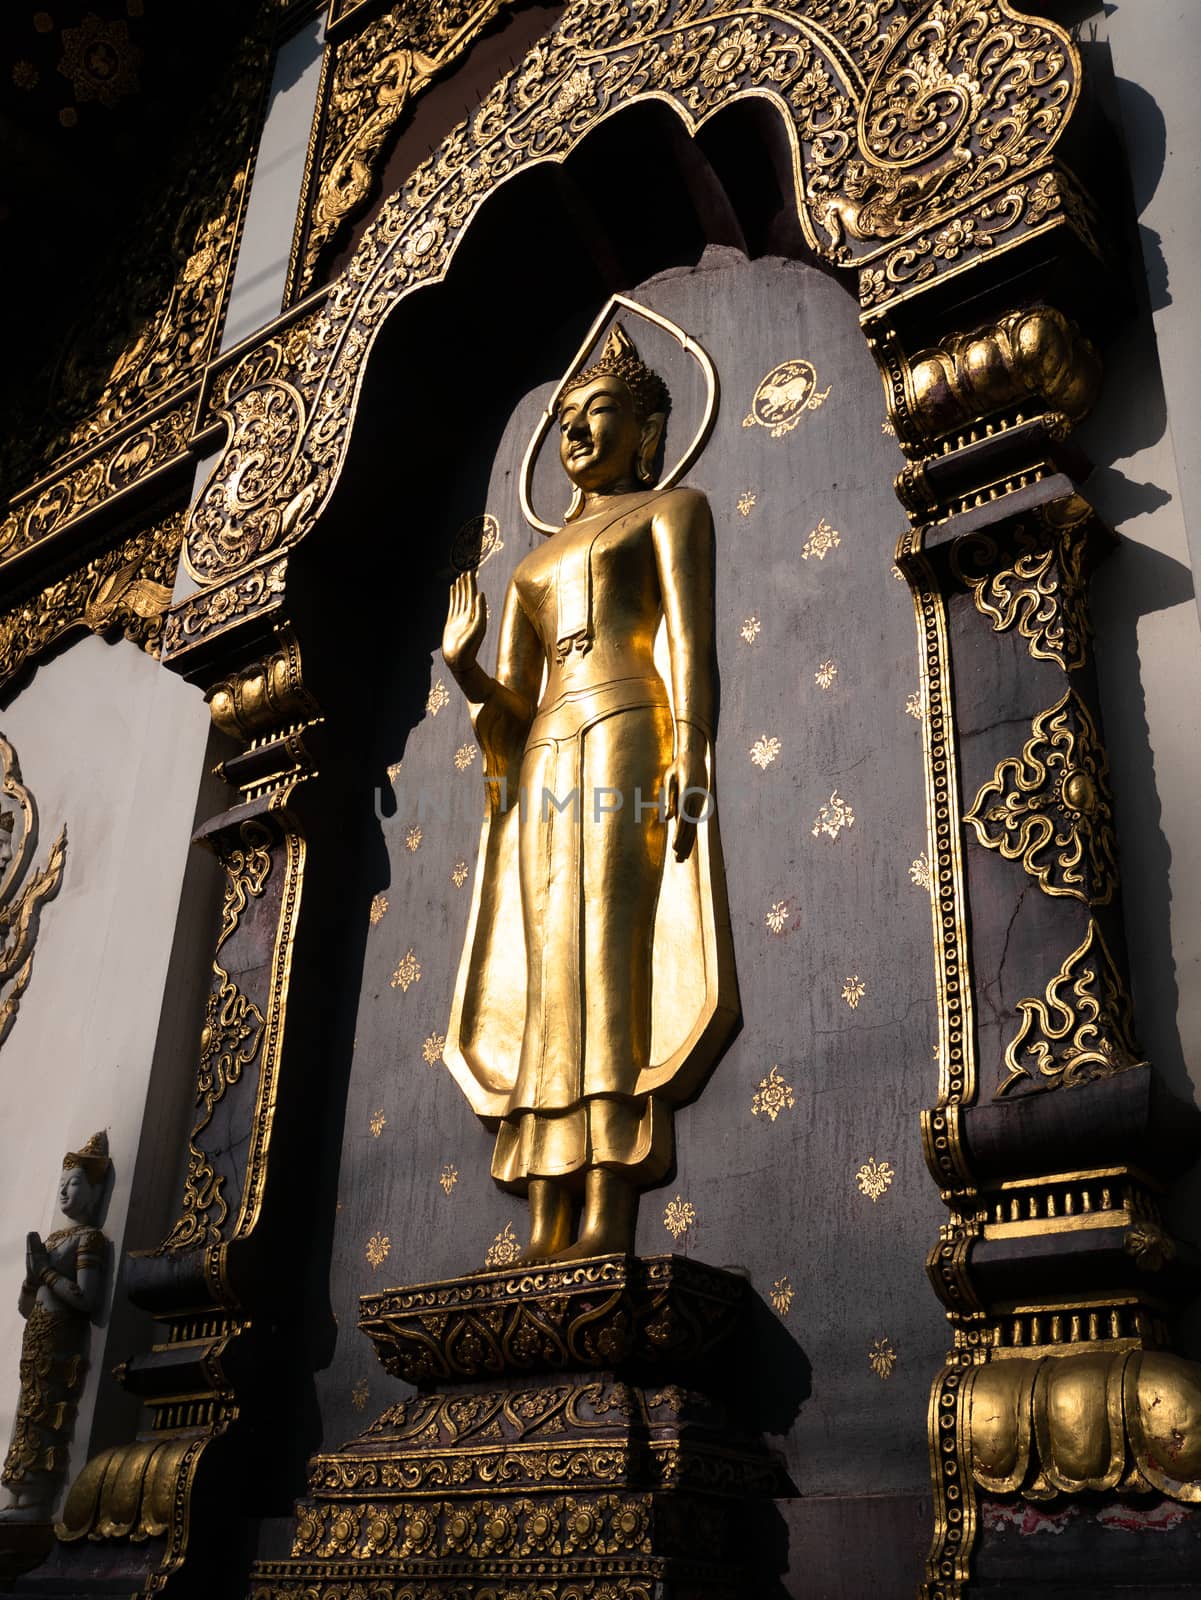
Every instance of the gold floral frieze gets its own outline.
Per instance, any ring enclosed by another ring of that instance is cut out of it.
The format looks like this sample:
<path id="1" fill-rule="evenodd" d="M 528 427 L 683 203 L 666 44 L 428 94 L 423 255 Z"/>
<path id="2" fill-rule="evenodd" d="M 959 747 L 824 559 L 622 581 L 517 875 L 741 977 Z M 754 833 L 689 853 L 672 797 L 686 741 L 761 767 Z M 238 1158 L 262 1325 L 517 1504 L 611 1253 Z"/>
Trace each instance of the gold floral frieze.
<path id="1" fill-rule="evenodd" d="M 971 825 L 980 844 L 1018 862 L 1049 896 L 1070 896 L 1097 907 L 1111 902 L 1118 882 L 1117 847 L 1105 749 L 1088 707 L 1071 689 L 1055 705 L 1033 718 L 1031 735 L 1019 757 L 1007 757 L 998 764 L 990 781 L 982 786 L 964 820 Z"/>
<path id="2" fill-rule="evenodd" d="M 1070 1086 L 1108 1077 L 1145 1061 L 1134 1038 L 1132 1002 L 1096 921 L 1090 918 L 1087 934 L 1047 986 L 1043 997 L 1020 1000 L 1021 1026 L 1004 1054 L 1007 1075 L 996 1092 L 999 1097 L 1016 1090 Z"/>
<path id="3" fill-rule="evenodd" d="M 838 45 L 813 28 L 812 7 L 739 5 L 718 14 L 691 0 L 651 8 L 603 7 L 572 0 L 547 36 L 492 88 L 472 117 L 455 128 L 383 206 L 314 326 L 306 361 L 234 400 L 228 412 L 229 441 L 194 509 L 188 537 L 192 558 L 210 584 L 304 536 L 319 515 L 342 468 L 363 362 L 392 306 L 422 284 L 443 278 L 463 232 L 497 186 L 526 165 L 564 159 L 589 131 L 621 106 L 654 96 L 675 105 L 691 126 L 738 99 L 770 93 L 791 123 L 797 140 L 796 200 L 810 247 L 835 264 L 863 266 L 865 299 L 877 306 L 1018 238 L 1032 227 L 1033 181 L 1065 128 L 1079 90 L 1078 56 L 1066 32 L 1050 21 L 1017 20 L 1005 0 L 967 0 L 916 18 L 874 11 L 853 28 L 832 19 Z M 758 391 L 751 422 L 771 430 L 794 423 L 821 388 L 785 362 Z M 269 413 L 273 440 L 267 470 L 249 475 L 238 471 Z M 937 119 L 914 118 L 912 108 L 944 94 L 948 112 Z M 617 63 L 637 57 L 638 72 L 620 71 Z"/>
<path id="4" fill-rule="evenodd" d="M 166 610 L 169 605 L 187 512 L 181 509 L 162 518 L 0 616 L 0 687 L 28 665 L 36 661 L 49 647 L 74 630 L 87 630 L 102 636 L 119 633 L 151 654 L 158 655 Z"/>

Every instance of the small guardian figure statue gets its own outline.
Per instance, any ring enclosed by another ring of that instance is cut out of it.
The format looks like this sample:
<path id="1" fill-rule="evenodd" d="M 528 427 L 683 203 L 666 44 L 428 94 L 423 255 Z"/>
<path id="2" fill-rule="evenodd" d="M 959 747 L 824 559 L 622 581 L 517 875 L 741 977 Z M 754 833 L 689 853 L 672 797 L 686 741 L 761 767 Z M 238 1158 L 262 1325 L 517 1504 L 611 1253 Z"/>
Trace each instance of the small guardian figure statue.
<path id="1" fill-rule="evenodd" d="M 9 1495 L 10 1505 L 0 1511 L 0 1521 L 49 1521 L 68 1462 L 68 1452 L 86 1361 L 90 1322 L 102 1305 L 108 1241 L 97 1225 L 110 1168 L 107 1135 L 101 1131 L 64 1157 L 59 1189 L 59 1206 L 71 1224 L 42 1240 L 35 1231 L 27 1235 L 26 1270 L 17 1305 L 25 1323 L 19 1367 L 20 1392 L 11 1440 L 0 1478 Z"/>
<path id="2" fill-rule="evenodd" d="M 504 601 L 495 677 L 478 663 L 488 616 L 472 570 L 455 580 L 443 637 L 443 657 L 467 699 L 484 756 L 488 796 L 473 903 L 444 1056 L 475 1110 L 498 1130 L 491 1173 L 502 1186 L 529 1195 L 532 1234 L 523 1261 L 568 1260 L 633 1249 L 636 1192 L 665 1178 L 674 1158 L 672 1107 L 695 1093 L 738 1019 L 738 1004 L 713 795 L 712 757 L 716 695 L 713 522 L 705 495 L 686 487 L 655 487 L 670 394 L 617 323 L 595 365 L 570 376 L 558 403 L 559 456 L 574 491 L 565 524 L 519 563 Z M 661 674 L 655 644 L 664 633 L 666 666 Z"/>

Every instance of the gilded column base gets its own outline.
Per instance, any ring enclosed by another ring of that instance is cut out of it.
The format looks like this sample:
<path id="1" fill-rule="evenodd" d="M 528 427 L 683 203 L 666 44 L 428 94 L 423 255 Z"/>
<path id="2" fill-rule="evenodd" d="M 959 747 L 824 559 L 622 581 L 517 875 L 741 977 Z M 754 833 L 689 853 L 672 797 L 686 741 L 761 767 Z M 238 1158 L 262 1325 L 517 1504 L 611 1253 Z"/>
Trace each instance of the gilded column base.
<path id="1" fill-rule="evenodd" d="M 416 1383 L 421 1392 L 390 1407 L 356 1441 L 310 1462 L 310 1495 L 298 1505 L 291 1558 L 257 1563 L 250 1588 L 252 1600 L 370 1595 L 381 1600 L 489 1600 L 737 1600 L 770 1581 L 772 1498 L 793 1492 L 778 1461 L 740 1420 L 729 1396 L 739 1363 L 736 1334 L 749 1306 L 746 1285 L 735 1276 L 680 1259 L 608 1257 L 558 1267 L 496 1271 L 363 1297 L 361 1322 L 387 1369 Z"/>

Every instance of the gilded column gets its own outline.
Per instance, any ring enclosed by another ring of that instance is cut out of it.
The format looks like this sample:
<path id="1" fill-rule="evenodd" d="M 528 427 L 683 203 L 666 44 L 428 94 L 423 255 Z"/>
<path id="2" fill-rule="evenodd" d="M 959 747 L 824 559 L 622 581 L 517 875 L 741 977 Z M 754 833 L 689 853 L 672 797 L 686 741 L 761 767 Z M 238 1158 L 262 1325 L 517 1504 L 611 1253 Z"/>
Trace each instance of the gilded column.
<path id="1" fill-rule="evenodd" d="M 922 1116 L 925 1156 L 949 1211 L 927 1267 L 952 1329 L 953 1347 L 933 1386 L 928 1419 L 937 1522 L 924 1593 L 945 1600 L 1021 1579 L 1023 1595 L 1056 1575 L 1029 1539 L 1016 1562 L 1005 1541 L 1026 1503 L 1053 1517 L 1086 1493 L 1134 1496 L 1134 1524 L 1155 1495 L 1186 1504 L 1201 1498 L 1201 1369 L 1170 1354 L 1170 1315 L 1197 1288 L 1195 1253 L 1173 1237 L 1160 1208 L 1167 1184 L 1201 1149 L 1201 1116 L 1171 1099 L 1139 1047 L 1127 976 L 1113 801 L 1091 650 L 1087 579 L 1113 541 L 1078 490 L 1088 467 L 1069 439 L 1099 385 L 1100 363 L 1091 342 L 1055 308 L 1023 307 L 908 354 L 896 329 L 868 326 L 907 463 L 896 483 L 911 520 L 896 556 L 913 594 L 922 662 L 931 898 L 939 993 L 938 1098 Z"/>

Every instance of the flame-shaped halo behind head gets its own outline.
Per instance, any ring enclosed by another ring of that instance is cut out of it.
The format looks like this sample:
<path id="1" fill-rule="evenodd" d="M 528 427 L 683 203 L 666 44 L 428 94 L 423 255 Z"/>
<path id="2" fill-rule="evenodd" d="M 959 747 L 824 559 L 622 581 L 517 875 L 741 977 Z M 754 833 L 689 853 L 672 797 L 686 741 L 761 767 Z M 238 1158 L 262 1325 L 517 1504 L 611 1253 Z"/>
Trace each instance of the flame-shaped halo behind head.
<path id="1" fill-rule="evenodd" d="M 705 379 L 706 397 L 701 423 L 684 453 L 659 479 L 658 488 L 668 488 L 678 481 L 698 457 L 708 439 L 716 417 L 720 391 L 716 369 L 707 351 L 693 338 L 668 319 L 622 295 L 613 295 L 599 314 L 549 400 L 526 450 L 520 476 L 520 500 L 523 513 L 532 526 L 548 536 L 559 531 L 561 524 L 544 521 L 532 505 L 533 472 L 542 447 L 557 420 L 559 406 L 569 389 L 601 370 L 611 370 L 622 376 L 621 363 L 633 360 L 645 372 L 649 371 L 632 350 L 631 342 L 620 324 L 611 332 L 602 357 L 591 369 L 584 366 L 600 335 L 618 307 L 664 330 L 699 364 Z"/>

